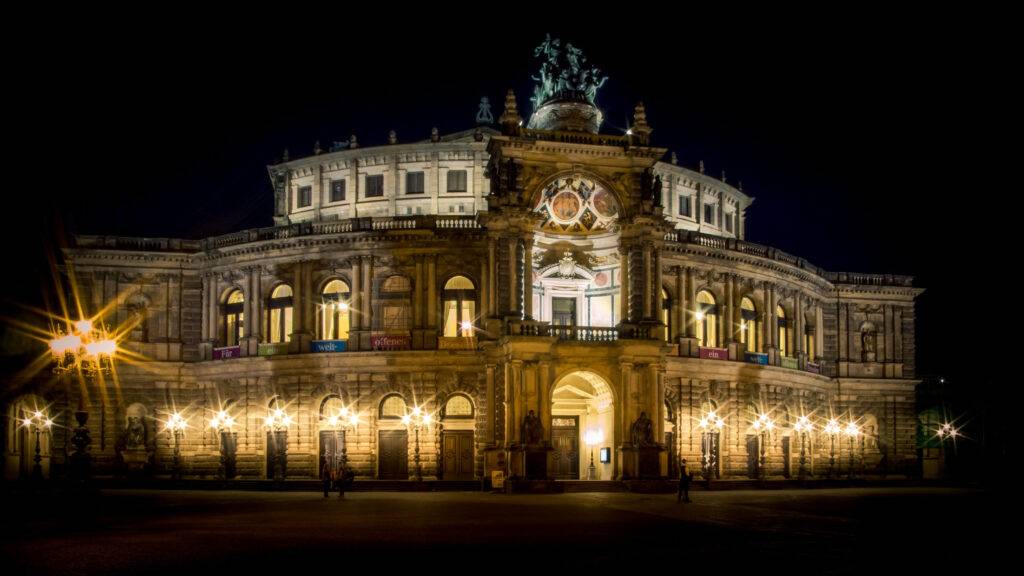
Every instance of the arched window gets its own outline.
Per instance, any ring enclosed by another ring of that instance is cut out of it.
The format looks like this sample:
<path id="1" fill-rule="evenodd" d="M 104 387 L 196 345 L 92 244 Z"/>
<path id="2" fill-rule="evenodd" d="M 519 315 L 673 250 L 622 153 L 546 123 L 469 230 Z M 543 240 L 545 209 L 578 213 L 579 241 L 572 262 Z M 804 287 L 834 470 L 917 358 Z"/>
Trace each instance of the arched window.
<path id="1" fill-rule="evenodd" d="M 784 309 L 780 306 L 778 306 L 776 312 L 778 320 L 778 340 L 779 352 L 781 356 L 790 356 L 791 352 L 790 343 L 790 335 L 791 331 L 789 323 L 787 320 Z"/>
<path id="2" fill-rule="evenodd" d="M 403 398 L 399 395 L 395 394 L 391 394 L 383 399 L 380 405 L 379 414 L 379 418 L 384 419 L 400 419 L 407 414 L 406 404 Z"/>
<path id="3" fill-rule="evenodd" d="M 224 307 L 225 321 L 225 346 L 235 346 L 239 344 L 243 335 L 244 325 L 244 296 L 241 290 L 236 289 L 229 294 Z"/>
<path id="4" fill-rule="evenodd" d="M 672 302 L 666 290 L 662 288 L 662 300 L 661 321 L 665 326 L 664 337 L 666 341 L 671 339 L 672 335 L 672 320 L 671 315 Z"/>
<path id="5" fill-rule="evenodd" d="M 266 313 L 267 325 L 267 340 L 272 343 L 290 342 L 290 337 L 293 330 L 293 291 L 287 284 L 281 284 L 274 289 L 269 300 Z"/>
<path id="6" fill-rule="evenodd" d="M 347 340 L 350 323 L 350 299 L 351 295 L 349 285 L 341 280 L 335 279 L 326 284 L 321 294 L 322 302 L 319 308 L 320 320 L 318 324 L 318 338 L 325 340 Z"/>
<path id="7" fill-rule="evenodd" d="M 473 323 L 475 319 L 476 296 L 475 287 L 471 280 L 463 276 L 454 276 L 446 282 L 443 293 L 444 303 L 444 329 L 443 336 L 448 337 L 454 337 L 458 336 L 469 337 L 473 336 Z"/>
<path id="8" fill-rule="evenodd" d="M 817 351 L 815 346 L 816 338 L 816 330 L 814 322 L 806 322 L 804 325 L 804 334 L 805 342 L 804 349 L 807 355 L 807 359 L 811 361 L 815 361 Z"/>
<path id="9" fill-rule="evenodd" d="M 702 291 L 697 294 L 696 333 L 699 346 L 708 347 L 715 347 L 718 341 L 717 333 L 718 315 L 716 303 L 712 294 L 707 291 Z"/>
<path id="10" fill-rule="evenodd" d="M 386 278 L 381 284 L 378 304 L 380 308 L 381 327 L 386 330 L 397 330 L 401 331 L 408 330 L 410 326 L 411 292 L 411 281 L 407 277 L 399 275 L 393 275 Z"/>
<path id="11" fill-rule="evenodd" d="M 757 317 L 757 313 L 753 302 L 750 298 L 744 297 L 741 301 L 741 307 L 740 311 L 741 319 L 741 342 L 745 344 L 747 351 L 754 352 L 760 352 L 762 344 L 760 334 L 760 324 Z"/>
<path id="12" fill-rule="evenodd" d="M 444 418 L 473 418 L 473 405 L 468 398 L 460 394 L 455 394 L 448 399 L 444 406 Z"/>

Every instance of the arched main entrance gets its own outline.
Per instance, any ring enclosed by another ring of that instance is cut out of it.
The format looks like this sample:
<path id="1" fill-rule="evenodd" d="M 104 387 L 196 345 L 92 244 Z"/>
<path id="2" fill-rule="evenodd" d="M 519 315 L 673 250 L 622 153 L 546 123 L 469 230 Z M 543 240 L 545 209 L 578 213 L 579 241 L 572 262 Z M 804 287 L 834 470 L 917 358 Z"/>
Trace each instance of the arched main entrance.
<path id="1" fill-rule="evenodd" d="M 587 371 L 575 371 L 561 377 L 552 388 L 552 418 L 551 441 L 553 450 L 551 476 L 561 480 L 581 479 L 610 480 L 614 478 L 616 469 L 615 440 L 614 396 L 611 387 L 604 378 L 595 373 Z"/>

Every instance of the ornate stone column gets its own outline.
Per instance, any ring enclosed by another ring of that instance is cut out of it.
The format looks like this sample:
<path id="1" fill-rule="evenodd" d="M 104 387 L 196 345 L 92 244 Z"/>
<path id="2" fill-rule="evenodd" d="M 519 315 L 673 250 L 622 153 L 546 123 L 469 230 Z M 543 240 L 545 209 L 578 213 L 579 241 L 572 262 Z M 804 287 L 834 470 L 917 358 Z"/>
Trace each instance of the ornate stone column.
<path id="1" fill-rule="evenodd" d="M 622 244 L 620 239 L 619 251 L 620 267 L 620 272 L 619 276 L 620 284 L 620 324 L 628 324 L 631 320 L 629 316 L 629 302 L 630 298 L 629 289 L 630 284 L 629 271 L 629 252 L 628 247 Z"/>
<path id="2" fill-rule="evenodd" d="M 652 305 L 653 297 L 652 293 L 653 283 L 653 264 L 652 251 L 650 243 L 644 243 L 642 247 L 643 251 L 643 289 L 642 316 L 644 320 L 653 320 L 652 309 Z"/>
<path id="3" fill-rule="evenodd" d="M 524 261 L 522 270 L 523 306 L 524 318 L 528 320 L 533 320 L 533 312 L 532 308 L 533 304 L 533 247 L 534 241 L 532 232 L 523 239 Z"/>
<path id="4" fill-rule="evenodd" d="M 683 266 L 677 266 L 675 270 L 676 274 L 676 281 L 675 285 L 676 291 L 676 300 L 674 310 L 674 330 L 670 337 L 676 341 L 686 336 L 686 310 L 688 301 L 685 284 L 685 272 Z"/>
<path id="5" fill-rule="evenodd" d="M 433 349 L 437 347 L 437 339 L 439 331 L 439 324 L 437 312 L 438 299 L 437 294 L 437 254 L 432 254 L 427 256 L 427 289 L 426 322 L 424 336 L 424 348 L 429 349 Z"/>

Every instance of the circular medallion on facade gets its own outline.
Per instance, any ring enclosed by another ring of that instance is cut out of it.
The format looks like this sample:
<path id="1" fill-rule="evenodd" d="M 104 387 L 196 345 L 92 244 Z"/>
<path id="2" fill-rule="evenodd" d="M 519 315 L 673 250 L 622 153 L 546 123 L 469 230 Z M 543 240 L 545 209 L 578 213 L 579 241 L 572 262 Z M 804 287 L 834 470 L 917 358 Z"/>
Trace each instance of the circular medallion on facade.
<path id="1" fill-rule="evenodd" d="M 602 287 L 608 284 L 608 275 L 604 272 L 598 272 L 594 277 L 594 282 L 596 286 Z"/>
<path id="2" fill-rule="evenodd" d="M 581 205 L 579 197 L 573 192 L 568 191 L 564 191 L 557 194 L 551 201 L 551 207 L 552 215 L 558 220 L 565 222 L 569 222 L 573 220 L 579 212 Z"/>
<path id="3" fill-rule="evenodd" d="M 593 196 L 593 204 L 594 208 L 599 215 L 604 218 L 610 218 L 617 215 L 617 206 L 615 200 L 607 190 L 599 189 Z"/>

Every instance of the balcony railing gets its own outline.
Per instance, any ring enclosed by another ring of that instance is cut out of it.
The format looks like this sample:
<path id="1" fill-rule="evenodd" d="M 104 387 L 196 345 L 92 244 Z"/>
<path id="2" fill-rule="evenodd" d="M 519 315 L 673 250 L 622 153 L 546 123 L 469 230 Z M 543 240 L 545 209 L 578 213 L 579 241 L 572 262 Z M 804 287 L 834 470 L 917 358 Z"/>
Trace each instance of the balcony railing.
<path id="1" fill-rule="evenodd" d="M 553 337 L 563 341 L 596 342 L 610 342 L 622 339 L 651 339 L 651 328 L 647 326 L 632 326 L 610 327 L 552 325 L 545 322 L 524 321 L 510 323 L 509 334 L 516 336 L 528 336 Z"/>

